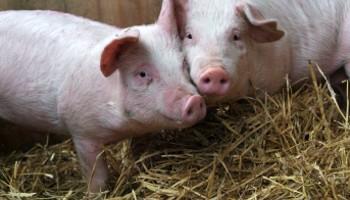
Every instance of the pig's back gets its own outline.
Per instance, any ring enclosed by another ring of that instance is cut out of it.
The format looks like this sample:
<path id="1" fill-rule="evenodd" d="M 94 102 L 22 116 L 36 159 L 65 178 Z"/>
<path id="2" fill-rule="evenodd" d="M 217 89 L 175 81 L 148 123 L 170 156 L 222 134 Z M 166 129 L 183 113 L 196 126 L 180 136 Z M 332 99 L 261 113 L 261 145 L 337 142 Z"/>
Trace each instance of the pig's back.
<path id="1" fill-rule="evenodd" d="M 290 74 L 292 79 L 297 80 L 308 75 L 308 70 L 307 66 L 308 60 L 316 61 L 324 71 L 325 73 L 329 74 L 336 70 L 334 58 L 338 47 L 339 29 L 344 19 L 344 14 L 348 12 L 346 5 L 349 5 L 349 1 L 337 0 L 272 0 L 268 1 L 250 0 L 260 8 L 264 15 L 278 20 L 279 24 L 287 33 L 286 42 L 289 46 L 284 45 L 280 48 L 290 48 L 292 51 L 293 68 Z"/>
<path id="2" fill-rule="evenodd" d="M 13 122 L 40 128 L 55 132 L 62 132 L 64 128 L 57 112 L 57 100 L 60 90 L 66 79 L 75 71 L 82 67 L 88 67 L 83 63 L 89 56 L 91 49 L 95 48 L 97 44 L 119 30 L 106 25 L 70 15 L 51 11 L 6 11 L 0 13 L 0 42 L 1 46 L 0 51 L 0 117 Z"/>

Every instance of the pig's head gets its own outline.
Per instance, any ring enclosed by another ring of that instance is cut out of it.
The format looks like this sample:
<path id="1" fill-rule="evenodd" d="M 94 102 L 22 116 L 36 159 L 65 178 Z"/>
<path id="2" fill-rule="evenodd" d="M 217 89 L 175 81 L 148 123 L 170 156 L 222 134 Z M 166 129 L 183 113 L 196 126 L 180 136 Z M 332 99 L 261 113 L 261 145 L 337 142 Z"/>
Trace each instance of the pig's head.
<path id="1" fill-rule="evenodd" d="M 123 112 L 129 119 L 143 125 L 147 126 L 147 129 L 178 128 L 191 126 L 205 117 L 206 113 L 206 106 L 204 101 L 190 81 L 187 67 L 184 61 L 184 56 L 181 50 L 181 42 L 177 33 L 176 23 L 173 11 L 173 4 L 171 0 L 166 0 L 163 5 L 161 13 L 157 23 L 151 25 L 134 27 L 125 30 L 106 46 L 102 54 L 101 65 L 101 70 L 104 76 L 109 79 L 118 80 L 119 89 Z"/>
<path id="2" fill-rule="evenodd" d="M 183 41 L 183 46 L 190 68 L 190 75 L 193 81 L 196 85 L 200 93 L 208 97 L 209 102 L 213 102 L 241 97 L 247 95 L 250 82 L 249 79 L 249 67 L 247 64 L 247 55 L 254 50 L 254 45 L 277 41 L 283 37 L 284 32 L 277 29 L 277 22 L 272 19 L 266 19 L 256 7 L 243 1 L 233 0 L 174 0 L 176 17 L 180 36 Z"/>

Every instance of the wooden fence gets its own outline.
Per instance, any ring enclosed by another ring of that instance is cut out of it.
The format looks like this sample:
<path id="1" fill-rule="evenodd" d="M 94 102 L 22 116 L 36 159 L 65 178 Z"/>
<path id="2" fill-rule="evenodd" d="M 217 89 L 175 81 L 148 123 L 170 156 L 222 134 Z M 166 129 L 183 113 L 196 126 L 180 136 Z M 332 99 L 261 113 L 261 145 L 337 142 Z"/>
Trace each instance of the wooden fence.
<path id="1" fill-rule="evenodd" d="M 161 0 L 0 0 L 0 10 L 21 10 L 44 9 L 53 10 L 76 14 L 77 15 L 104 22 L 112 25 L 116 25 L 122 27 L 139 24 L 151 23 L 155 21 L 159 13 L 161 4 Z"/>

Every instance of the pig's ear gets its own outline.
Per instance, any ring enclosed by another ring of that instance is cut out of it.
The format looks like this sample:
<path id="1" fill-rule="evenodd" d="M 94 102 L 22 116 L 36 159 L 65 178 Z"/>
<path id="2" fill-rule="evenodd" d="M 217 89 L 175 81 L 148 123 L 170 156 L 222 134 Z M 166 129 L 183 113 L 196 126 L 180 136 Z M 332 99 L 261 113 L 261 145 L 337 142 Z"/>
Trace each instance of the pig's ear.
<path id="1" fill-rule="evenodd" d="M 261 43 L 265 43 L 272 42 L 279 40 L 284 36 L 284 32 L 280 30 L 278 30 L 277 25 L 278 25 L 276 20 L 272 19 L 266 19 L 256 7 L 247 3 L 243 2 L 236 4 L 236 10 L 244 19 L 247 22 L 248 26 L 248 33 L 251 38 L 257 42 Z"/>
<path id="2" fill-rule="evenodd" d="M 177 24 L 175 16 L 174 0 L 163 0 L 161 11 L 157 21 L 158 26 L 159 25 L 170 34 L 176 34 L 178 33 Z"/>
<path id="3" fill-rule="evenodd" d="M 131 45 L 137 43 L 139 39 L 140 33 L 138 30 L 134 30 L 130 29 L 123 32 L 119 35 L 118 34 L 117 38 L 110 42 L 104 49 L 101 57 L 100 66 L 101 71 L 105 77 L 107 77 L 113 74 L 114 72 L 118 67 L 117 63 L 120 57 L 125 50 Z"/>
<path id="4" fill-rule="evenodd" d="M 188 4 L 188 0 L 174 0 L 174 4 L 175 14 L 178 30 L 179 34 L 182 39 L 186 36 L 186 24 L 187 18 Z"/>
<path id="5" fill-rule="evenodd" d="M 182 10 L 180 5 L 184 5 L 184 3 L 188 1 L 186 0 L 163 0 L 162 7 L 157 23 L 158 24 L 162 27 L 168 32 L 172 34 L 178 34 L 182 27 L 183 22 L 184 18 L 179 17 L 183 14 L 179 14 L 181 13 L 185 13 Z"/>

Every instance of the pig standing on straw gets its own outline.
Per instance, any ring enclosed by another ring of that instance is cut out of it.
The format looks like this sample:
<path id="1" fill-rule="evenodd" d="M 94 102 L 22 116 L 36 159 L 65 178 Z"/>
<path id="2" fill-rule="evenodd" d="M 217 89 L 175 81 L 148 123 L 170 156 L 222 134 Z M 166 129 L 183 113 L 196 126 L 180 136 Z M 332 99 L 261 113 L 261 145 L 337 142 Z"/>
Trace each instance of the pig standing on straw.
<path id="1" fill-rule="evenodd" d="M 11 122 L 55 133 L 71 135 L 84 173 L 88 179 L 90 191 L 96 192 L 104 189 L 108 175 L 106 161 L 98 156 L 103 149 L 103 145 L 117 142 L 123 139 L 165 129 L 188 127 L 203 119 L 206 114 L 206 107 L 203 99 L 189 81 L 177 31 L 172 0 L 165 0 L 157 24 L 133 27 L 122 30 L 103 24 L 67 14 L 49 11 L 8 11 L 0 12 L 0 117 Z"/>

